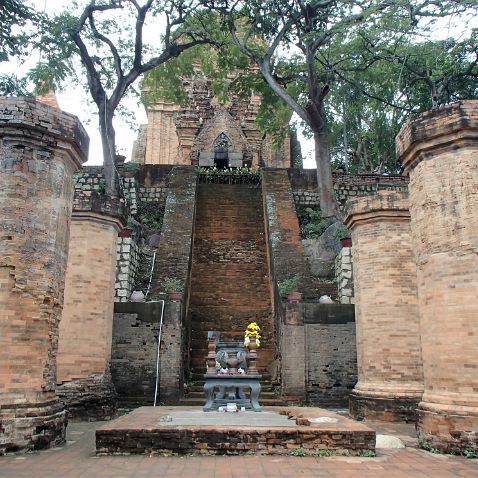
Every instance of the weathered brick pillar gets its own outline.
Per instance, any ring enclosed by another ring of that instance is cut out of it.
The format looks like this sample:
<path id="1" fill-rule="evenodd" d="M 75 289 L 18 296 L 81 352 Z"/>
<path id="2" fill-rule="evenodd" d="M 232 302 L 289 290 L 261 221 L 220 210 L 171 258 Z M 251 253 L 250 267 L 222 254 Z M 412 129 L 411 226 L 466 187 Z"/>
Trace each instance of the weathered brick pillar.
<path id="1" fill-rule="evenodd" d="M 410 204 L 413 244 L 417 261 L 419 308 L 424 374 L 424 395 L 419 407 L 418 434 L 424 440 L 432 442 L 433 446 L 445 451 L 459 451 L 465 448 L 478 446 L 478 186 L 478 101 L 465 101 L 450 105 L 440 110 L 428 112 L 407 123 L 397 137 L 397 151 L 405 171 L 410 174 Z"/>
<path id="2" fill-rule="evenodd" d="M 55 394 L 58 329 L 63 303 L 64 280 L 68 249 L 69 227 L 73 198 L 73 173 L 86 159 L 89 140 L 79 120 L 75 117 L 29 99 L 0 98 L 0 454 L 23 449 L 39 449 L 64 441 L 66 425 L 65 412 Z"/>
<path id="3" fill-rule="evenodd" d="M 125 206 L 118 199 L 92 191 L 77 191 L 75 195 L 70 237 L 68 263 L 65 282 L 65 303 L 59 330 L 57 392 L 67 409 L 69 417 L 96 420 L 104 420 L 112 417 L 116 409 L 116 392 L 111 379 L 110 368 L 113 321 L 114 293 L 116 270 L 117 244 L 118 231 L 125 225 Z"/>
<path id="4" fill-rule="evenodd" d="M 280 340 L 279 344 L 281 352 L 281 373 L 282 399 L 287 402 L 292 403 L 305 403 L 307 398 L 306 387 L 306 341 L 305 328 L 303 318 L 303 304 L 287 302 L 284 305 L 284 323 L 280 324 Z"/>
<path id="5" fill-rule="evenodd" d="M 165 304 L 162 333 L 160 352 L 160 362 L 158 403 L 176 405 L 181 397 L 184 375 L 184 343 L 182 331 L 182 320 L 183 314 L 181 301 L 177 300 L 166 300 Z M 160 317 L 156 317 L 159 323 Z"/>
<path id="6" fill-rule="evenodd" d="M 416 408 L 423 392 L 423 381 L 420 349 L 416 278 L 416 273 L 410 235 L 410 220 L 407 193 L 382 191 L 372 196 L 361 197 L 350 201 L 347 210 L 346 224 L 352 230 L 353 246 L 353 261 L 355 276 L 355 302 L 357 334 L 358 381 L 350 397 L 350 413 L 357 419 L 378 419 L 390 421 L 414 420 Z"/>

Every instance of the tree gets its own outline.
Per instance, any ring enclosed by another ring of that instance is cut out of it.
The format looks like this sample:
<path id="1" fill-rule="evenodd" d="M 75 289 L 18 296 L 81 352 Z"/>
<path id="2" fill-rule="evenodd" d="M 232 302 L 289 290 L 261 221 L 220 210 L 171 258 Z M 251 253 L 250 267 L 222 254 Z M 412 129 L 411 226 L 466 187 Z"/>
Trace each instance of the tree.
<path id="1" fill-rule="evenodd" d="M 478 98 L 478 53 L 477 30 L 472 30 L 470 37 L 459 41 L 450 38 L 445 40 L 427 40 L 416 43 L 390 42 L 380 45 L 371 40 L 366 31 L 361 31 L 359 40 L 353 50 L 361 52 L 362 56 L 374 57 L 375 62 L 366 68 L 350 68 L 352 74 L 339 73 L 339 79 L 331 89 L 328 100 L 328 112 L 330 121 L 331 154 L 333 163 L 346 165 L 349 172 L 376 172 L 397 173 L 400 169 L 396 159 L 394 138 L 410 115 L 431 109 L 456 100 Z"/>
<path id="2" fill-rule="evenodd" d="M 21 61 L 27 57 L 27 48 L 35 32 L 34 27 L 38 25 L 43 19 L 42 15 L 26 5 L 20 0 L 4 0 L 0 12 L 0 62 L 7 62 L 10 58 L 15 57 Z M 0 94 L 6 96 L 14 94 L 21 95 L 27 95 L 27 91 L 25 79 L 19 78 L 15 75 L 0 74 Z"/>
<path id="3" fill-rule="evenodd" d="M 3 4 L 0 10 L 0 62 L 7 61 L 10 56 L 20 56 L 25 54 L 25 49 L 28 39 L 28 34 L 24 31 L 28 23 L 39 23 L 41 16 L 31 8 L 25 5 L 23 0 L 3 0 Z"/>
<path id="4" fill-rule="evenodd" d="M 59 85 L 67 79 L 77 77 L 75 59 L 79 58 L 86 75 L 87 87 L 99 113 L 99 125 L 102 141 L 106 190 L 107 194 L 118 195 L 117 176 L 114 164 L 116 149 L 113 119 L 123 97 L 141 75 L 150 70 L 175 58 L 188 49 L 208 41 L 201 30 L 188 29 L 181 28 L 193 13 L 198 14 L 201 6 L 193 0 L 148 0 L 142 3 L 136 0 L 90 0 L 76 15 L 72 12 L 66 11 L 50 20 L 48 27 L 43 33 L 37 45 L 45 56 L 45 60 L 37 65 L 29 75 L 43 91 Z M 159 18 L 164 19 L 164 35 L 156 37 L 160 48 L 144 44 L 144 29 L 148 22 L 156 22 L 159 31 Z"/>
<path id="5" fill-rule="evenodd" d="M 314 138 L 318 186 L 323 217 L 340 216 L 337 203 L 334 196 L 330 160 L 328 121 L 326 106 L 326 98 L 340 71 L 347 73 L 348 67 L 346 54 L 340 58 L 340 51 L 331 51 L 331 45 L 339 40 L 346 43 L 349 37 L 362 28 L 371 28 L 378 24 L 376 35 L 386 36 L 392 34 L 403 37 L 416 29 L 421 17 L 440 17 L 472 7 L 477 2 L 471 1 L 464 2 L 454 1 L 434 2 L 429 0 L 413 1 L 381 1 L 365 0 L 345 1 L 323 0 L 308 1 L 300 0 L 276 0 L 264 1 L 254 0 L 229 2 L 231 1 L 203 1 L 203 3 L 223 14 L 236 46 L 257 64 L 265 80 L 271 88 L 304 122 L 310 129 Z M 399 27 L 396 32 L 383 30 L 387 21 L 393 17 L 395 27 Z M 336 57 L 332 69 L 326 60 L 332 54 Z M 364 68 L 371 59 L 362 60 L 358 68 Z M 282 52 L 290 52 L 287 57 Z M 295 50 L 290 50 L 292 44 Z"/>

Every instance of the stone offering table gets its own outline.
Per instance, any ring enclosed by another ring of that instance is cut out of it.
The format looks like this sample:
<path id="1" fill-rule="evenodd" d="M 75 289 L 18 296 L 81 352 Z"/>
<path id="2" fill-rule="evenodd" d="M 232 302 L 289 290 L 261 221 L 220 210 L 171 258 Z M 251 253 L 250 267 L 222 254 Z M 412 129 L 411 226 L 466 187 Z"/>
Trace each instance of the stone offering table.
<path id="1" fill-rule="evenodd" d="M 242 375 L 238 374 L 232 375 L 218 375 L 204 374 L 205 381 L 204 390 L 207 398 L 207 402 L 203 408 L 204 412 L 216 410 L 221 406 L 226 406 L 227 403 L 236 403 L 238 408 L 243 407 L 259 412 L 261 408 L 258 401 L 261 389 L 260 381 L 263 375 L 258 374 Z M 248 399 L 244 393 L 244 387 L 250 387 L 250 396 Z M 219 391 L 214 397 L 214 390 L 219 387 Z"/>

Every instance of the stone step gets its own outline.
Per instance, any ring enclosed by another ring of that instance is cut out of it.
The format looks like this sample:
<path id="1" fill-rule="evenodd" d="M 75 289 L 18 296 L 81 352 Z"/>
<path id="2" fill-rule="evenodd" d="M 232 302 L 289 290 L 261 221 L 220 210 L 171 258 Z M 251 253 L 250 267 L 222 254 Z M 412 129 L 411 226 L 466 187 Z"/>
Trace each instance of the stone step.
<path id="1" fill-rule="evenodd" d="M 205 397 L 201 398 L 190 398 L 184 397 L 179 399 L 178 406 L 204 406 L 206 401 Z M 284 406 L 288 404 L 280 399 L 275 399 L 270 398 L 262 399 L 262 393 L 259 398 L 259 402 L 261 406 Z"/>

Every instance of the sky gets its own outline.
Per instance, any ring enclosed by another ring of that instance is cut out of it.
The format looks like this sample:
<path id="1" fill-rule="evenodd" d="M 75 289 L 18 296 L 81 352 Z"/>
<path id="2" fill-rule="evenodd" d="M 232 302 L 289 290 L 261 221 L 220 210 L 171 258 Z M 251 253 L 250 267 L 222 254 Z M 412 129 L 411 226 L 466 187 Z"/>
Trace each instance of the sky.
<path id="1" fill-rule="evenodd" d="M 80 87 L 70 84 L 62 91 L 57 92 L 58 101 L 61 109 L 79 117 L 90 137 L 90 150 L 87 165 L 99 165 L 103 163 L 102 156 L 101 140 L 97 124 L 96 108 L 91 102 L 89 94 Z M 118 152 L 125 155 L 128 161 L 131 156 L 132 147 L 137 135 L 136 130 L 122 119 L 120 115 L 116 113 L 114 122 Z M 435 29 L 434 39 L 445 38 L 452 32 L 459 35 L 467 32 L 471 26 L 458 19 L 442 23 L 440 27 Z M 49 13 L 56 13 L 65 8 L 71 2 L 60 0 L 27 0 L 26 3 L 41 11 Z M 137 100 L 125 97 L 122 102 L 132 113 L 132 121 L 137 127 L 147 122 L 145 109 Z M 302 153 L 305 158 L 303 167 L 310 168 L 315 168 L 315 163 L 313 157 L 313 141 L 299 134 L 302 148 Z M 20 68 L 12 62 L 8 64 L 2 63 L 2 72 L 20 74 L 25 71 L 40 59 L 38 52 L 32 52 L 29 61 Z M 478 23 L 478 19 L 475 19 L 475 27 Z"/>

